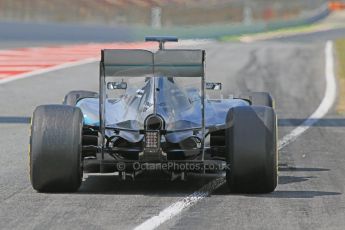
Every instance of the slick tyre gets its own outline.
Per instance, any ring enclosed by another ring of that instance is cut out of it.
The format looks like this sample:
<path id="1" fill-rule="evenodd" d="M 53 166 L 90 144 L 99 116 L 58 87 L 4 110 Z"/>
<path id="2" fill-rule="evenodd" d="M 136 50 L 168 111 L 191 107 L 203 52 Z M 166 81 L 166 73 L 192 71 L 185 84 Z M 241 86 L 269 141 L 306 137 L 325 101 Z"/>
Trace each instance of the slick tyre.
<path id="1" fill-rule="evenodd" d="M 84 91 L 81 90 L 77 91 L 70 91 L 65 97 L 63 103 L 65 105 L 76 106 L 77 102 L 82 99 L 85 98 L 96 98 L 98 97 L 98 93 L 89 91 Z"/>
<path id="2" fill-rule="evenodd" d="M 65 105 L 44 105 L 36 108 L 33 115 L 31 129 L 29 159 L 30 157 L 30 175 L 31 183 L 34 189 L 40 192 L 74 192 L 80 187 L 83 173 L 81 161 L 82 128 L 83 124 L 83 118 L 82 113 L 79 108 Z"/>
<path id="3" fill-rule="evenodd" d="M 230 109 L 227 115 L 227 123 L 229 128 L 226 129 L 226 157 L 229 167 L 226 173 L 227 184 L 232 192 L 249 193 L 268 193 L 274 191 L 277 185 L 277 162 L 278 158 L 277 143 L 277 127 L 275 111 L 271 108 L 266 106 L 244 106 L 242 107 L 235 107 Z"/>

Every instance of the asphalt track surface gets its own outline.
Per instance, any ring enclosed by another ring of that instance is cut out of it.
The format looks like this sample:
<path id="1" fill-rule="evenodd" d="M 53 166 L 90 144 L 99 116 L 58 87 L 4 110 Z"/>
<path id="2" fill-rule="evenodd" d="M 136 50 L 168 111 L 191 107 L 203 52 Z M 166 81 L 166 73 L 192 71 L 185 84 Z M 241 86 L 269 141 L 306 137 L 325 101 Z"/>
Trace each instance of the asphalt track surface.
<path id="1" fill-rule="evenodd" d="M 187 177 L 187 181 L 170 181 L 162 175 L 149 176 L 145 175 L 139 177 L 134 181 L 122 181 L 116 176 L 88 176 L 77 193 L 69 194 L 39 194 L 31 188 L 28 173 L 29 120 L 35 107 L 42 104 L 60 103 L 67 92 L 74 89 L 98 90 L 98 63 L 84 65 L 68 68 L 0 85 L 0 147 L 0 229 L 132 229 L 153 216 L 157 215 L 173 203 L 196 191 L 220 175 L 192 175 Z M 206 197 L 161 225 L 157 229 L 345 229 L 345 197 L 344 192 L 345 176 L 345 120 L 332 109 L 329 113 L 294 141 L 280 151 L 279 168 L 279 184 L 276 191 L 270 194 L 229 194 L 225 184 Z M 316 110 L 323 98 L 326 84 L 325 77 L 325 41 L 302 43 L 293 41 L 289 42 L 270 41 L 246 44 L 236 43 L 212 43 L 201 45 L 207 51 L 207 78 L 216 81 L 222 81 L 224 85 L 223 96 L 248 90 L 259 91 L 270 91 L 275 98 L 279 122 L 279 139 L 298 126 Z"/>

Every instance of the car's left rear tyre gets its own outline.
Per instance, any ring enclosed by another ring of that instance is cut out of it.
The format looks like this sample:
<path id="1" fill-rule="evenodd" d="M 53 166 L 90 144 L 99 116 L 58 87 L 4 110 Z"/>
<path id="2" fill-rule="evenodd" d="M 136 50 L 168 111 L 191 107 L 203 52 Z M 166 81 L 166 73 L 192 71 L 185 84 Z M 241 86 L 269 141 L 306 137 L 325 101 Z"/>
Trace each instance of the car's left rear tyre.
<path id="1" fill-rule="evenodd" d="M 44 105 L 36 108 L 32 117 L 29 159 L 30 157 L 30 175 L 31 183 L 34 189 L 40 192 L 74 192 L 80 187 L 83 173 L 81 159 L 82 135 L 83 117 L 80 108 L 64 105 Z"/>

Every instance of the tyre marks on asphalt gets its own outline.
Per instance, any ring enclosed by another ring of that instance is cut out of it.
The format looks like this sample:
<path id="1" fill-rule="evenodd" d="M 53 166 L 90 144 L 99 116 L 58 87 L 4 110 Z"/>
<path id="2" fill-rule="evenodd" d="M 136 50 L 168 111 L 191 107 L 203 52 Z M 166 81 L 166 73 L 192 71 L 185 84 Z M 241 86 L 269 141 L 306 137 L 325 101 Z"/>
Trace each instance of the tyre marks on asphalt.
<path id="1" fill-rule="evenodd" d="M 326 88 L 325 93 L 323 99 L 321 103 L 314 113 L 300 125 L 285 136 L 282 139 L 279 143 L 280 147 L 283 148 L 287 145 L 295 140 L 299 136 L 316 123 L 317 123 L 319 119 L 325 116 L 330 109 L 334 103 L 336 98 L 336 81 L 334 71 L 334 65 L 333 46 L 333 42 L 327 41 L 325 48 L 325 68 Z"/>
<path id="2" fill-rule="evenodd" d="M 321 118 L 325 116 L 332 107 L 336 98 L 336 81 L 334 71 L 333 42 L 327 41 L 325 48 L 325 70 L 326 86 L 325 93 L 323 99 L 318 107 L 312 115 L 307 119 L 299 126 L 294 129 L 289 133 L 282 138 L 278 143 L 278 149 L 279 151 L 289 144 L 296 140 L 296 139 L 311 127 L 317 123 Z M 197 203 L 199 201 L 210 195 L 214 191 L 221 186 L 226 182 L 224 177 L 220 177 L 210 182 L 197 191 L 186 197 L 172 204 L 160 212 L 159 214 L 148 219 L 144 222 L 136 227 L 135 226 L 135 230 L 148 230 L 155 229 L 161 225 Z"/>

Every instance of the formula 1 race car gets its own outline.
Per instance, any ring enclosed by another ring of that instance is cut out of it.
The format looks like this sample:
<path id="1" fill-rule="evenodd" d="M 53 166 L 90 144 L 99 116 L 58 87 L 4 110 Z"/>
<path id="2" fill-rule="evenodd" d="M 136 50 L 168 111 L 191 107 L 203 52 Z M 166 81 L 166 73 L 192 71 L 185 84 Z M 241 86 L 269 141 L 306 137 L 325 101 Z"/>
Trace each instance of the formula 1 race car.
<path id="1" fill-rule="evenodd" d="M 132 177 L 145 170 L 160 170 L 183 179 L 187 173 L 211 173 L 225 171 L 227 183 L 231 191 L 250 193 L 273 192 L 277 185 L 277 121 L 273 100 L 269 93 L 259 92 L 248 93 L 237 98 L 221 99 L 211 99 L 206 96 L 206 90 L 221 90 L 222 83 L 205 82 L 205 50 L 164 49 L 164 42 L 178 42 L 176 37 L 149 37 L 145 40 L 159 42 L 159 50 L 153 52 L 146 50 L 130 50 L 108 49 L 101 51 L 99 93 L 86 91 L 72 91 L 66 95 L 63 105 L 41 105 L 35 109 L 32 119 L 30 142 L 30 177 L 33 188 L 40 192 L 57 192 L 76 191 L 80 186 L 84 172 L 103 173 L 118 172 L 121 178 Z"/>

